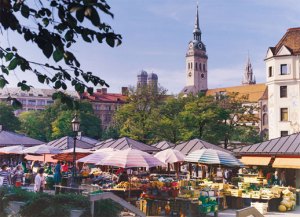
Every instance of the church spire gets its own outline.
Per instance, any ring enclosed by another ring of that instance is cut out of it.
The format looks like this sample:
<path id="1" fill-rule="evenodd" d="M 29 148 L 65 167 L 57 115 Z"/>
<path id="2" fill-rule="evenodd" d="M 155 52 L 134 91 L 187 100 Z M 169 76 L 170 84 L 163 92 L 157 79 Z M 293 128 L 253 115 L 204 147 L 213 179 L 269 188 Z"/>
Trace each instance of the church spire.
<path id="1" fill-rule="evenodd" d="M 193 32 L 194 38 L 194 40 L 201 41 L 201 31 L 199 25 L 199 21 L 198 6 L 198 2 L 197 5 L 196 12 L 196 16 L 195 23 Z"/>
<path id="2" fill-rule="evenodd" d="M 245 85 L 256 84 L 256 80 L 254 75 L 253 74 L 253 70 L 249 55 L 249 52 L 248 55 L 247 62 L 245 67 L 244 78 L 242 84 Z"/>

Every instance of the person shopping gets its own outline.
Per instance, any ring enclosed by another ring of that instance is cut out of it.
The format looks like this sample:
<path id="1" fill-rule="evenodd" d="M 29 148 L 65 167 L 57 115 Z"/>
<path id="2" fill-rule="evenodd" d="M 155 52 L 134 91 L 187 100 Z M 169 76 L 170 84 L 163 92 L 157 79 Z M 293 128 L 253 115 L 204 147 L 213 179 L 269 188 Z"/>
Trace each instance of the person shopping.
<path id="1" fill-rule="evenodd" d="M 43 193 L 43 191 L 45 187 L 44 169 L 45 168 L 40 168 L 37 175 L 36 174 L 35 180 L 34 191 L 37 192 Z"/>

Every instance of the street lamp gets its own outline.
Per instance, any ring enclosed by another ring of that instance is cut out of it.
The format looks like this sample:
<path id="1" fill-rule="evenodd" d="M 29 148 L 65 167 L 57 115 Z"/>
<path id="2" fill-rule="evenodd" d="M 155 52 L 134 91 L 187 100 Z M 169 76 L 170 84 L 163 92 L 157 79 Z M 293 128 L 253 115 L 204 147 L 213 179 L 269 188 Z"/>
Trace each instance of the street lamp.
<path id="1" fill-rule="evenodd" d="M 73 160 L 72 177 L 72 184 L 71 182 L 72 187 L 75 187 L 76 185 L 75 179 L 76 171 L 76 146 L 77 132 L 79 131 L 80 123 L 79 119 L 78 118 L 76 113 L 75 116 L 73 119 L 71 123 L 72 125 L 72 131 L 74 132 L 74 136 L 73 141 L 74 139 L 73 150 Z"/>

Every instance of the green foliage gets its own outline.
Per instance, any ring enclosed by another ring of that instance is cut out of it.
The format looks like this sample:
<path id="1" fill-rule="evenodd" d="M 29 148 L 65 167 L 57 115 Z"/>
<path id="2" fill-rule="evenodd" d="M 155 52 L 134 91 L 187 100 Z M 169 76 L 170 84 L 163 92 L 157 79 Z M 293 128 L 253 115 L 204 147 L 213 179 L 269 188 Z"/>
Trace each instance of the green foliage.
<path id="1" fill-rule="evenodd" d="M 3 129 L 10 131 L 15 131 L 19 129 L 20 127 L 20 122 L 18 119 L 14 114 L 12 106 L 6 104 L 2 102 L 0 102 L 0 123 L 3 127 Z"/>
<path id="2" fill-rule="evenodd" d="M 176 97 L 166 97 L 163 92 L 154 93 L 146 89 L 137 89 L 130 92 L 129 97 L 129 103 L 121 107 L 116 113 L 114 117 L 116 124 L 114 129 L 119 129 L 121 136 L 126 136 L 148 143 L 153 143 L 159 141 L 166 140 L 175 143 L 192 139 L 198 138 L 218 145 L 222 140 L 227 145 L 230 140 L 237 140 L 243 142 L 259 142 L 258 129 L 255 125 L 259 120 L 255 114 L 258 110 L 257 106 L 247 102 L 249 96 L 243 96 L 236 93 L 230 93 L 218 97 L 206 96 L 200 93 L 198 96 Z"/>
<path id="3" fill-rule="evenodd" d="M 30 200 L 31 200 L 36 197 L 36 193 L 27 191 L 23 189 L 19 188 L 15 188 L 15 187 L 11 189 L 10 188 L 9 194 L 6 195 L 8 196 L 6 196 L 9 201 L 21 201 L 26 202 Z"/>
<path id="4" fill-rule="evenodd" d="M 75 0 L 67 1 L 62 0 L 52 1 L 38 1 L 34 3 L 30 1 L 4 0 L 0 2 L 0 29 L 3 31 L 10 31 L 23 37 L 25 42 L 31 42 L 33 46 L 37 47 L 46 58 L 53 58 L 55 64 L 51 65 L 47 63 L 36 62 L 27 58 L 26 51 L 19 50 L 14 46 L 5 48 L 0 46 L 0 58 L 3 60 L 0 66 L 4 74 L 9 75 L 11 70 L 29 71 L 36 75 L 38 81 L 44 84 L 51 85 L 56 89 L 67 89 L 68 80 L 75 88 L 77 92 L 82 92 L 87 91 L 92 94 L 93 88 L 90 86 L 103 85 L 109 86 L 104 80 L 88 71 L 84 71 L 74 53 L 71 52 L 72 46 L 80 40 L 89 43 L 94 42 L 103 43 L 103 39 L 111 47 L 117 46 L 121 44 L 121 35 L 115 34 L 111 27 L 100 19 L 100 14 L 105 14 L 114 17 L 110 11 L 110 7 L 105 0 L 85 1 L 79 1 Z M 25 80 L 18 82 L 18 86 L 23 90 L 29 90 L 32 86 Z M 4 76 L 0 76 L 0 87 L 3 88 L 8 82 Z"/>
<path id="5" fill-rule="evenodd" d="M 9 200 L 8 202 L 8 200 L 6 196 L 9 192 L 9 189 L 5 187 L 0 187 L 0 216 L 4 216 L 3 217 L 7 216 L 6 210 L 5 209 L 7 208 Z"/>
<path id="6" fill-rule="evenodd" d="M 76 112 L 78 114 L 81 122 L 80 129 L 85 135 L 96 139 L 100 138 L 101 134 L 101 122 L 99 118 L 93 114 L 93 110 L 92 106 L 89 102 L 85 101 L 75 102 L 71 107 L 66 104 L 62 104 L 61 100 L 56 100 L 55 103 L 47 107 L 47 109 L 43 111 L 29 112 L 25 112 L 20 115 L 21 127 L 20 132 L 25 133 L 29 136 L 33 138 L 40 139 L 44 141 L 48 141 L 59 138 L 65 136 L 73 136 L 73 134 L 71 126 L 71 122 Z"/>
<path id="7" fill-rule="evenodd" d="M 166 90 L 160 87 L 157 91 L 153 91 L 152 87 L 145 86 L 137 89 L 130 89 L 128 96 L 128 104 L 123 105 L 116 113 L 114 117 L 114 121 L 116 125 L 116 127 L 120 129 L 120 135 L 129 137 L 133 139 L 148 143 L 152 142 L 154 138 L 154 131 L 152 130 L 156 128 L 156 121 L 159 117 L 158 107 L 163 104 L 163 102 L 166 97 Z"/>

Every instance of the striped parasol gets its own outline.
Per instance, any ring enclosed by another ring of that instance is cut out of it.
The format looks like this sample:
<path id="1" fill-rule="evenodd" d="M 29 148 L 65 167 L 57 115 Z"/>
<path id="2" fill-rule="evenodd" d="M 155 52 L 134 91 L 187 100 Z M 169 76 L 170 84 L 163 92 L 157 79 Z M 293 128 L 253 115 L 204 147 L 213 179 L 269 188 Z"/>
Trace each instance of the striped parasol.
<path id="1" fill-rule="evenodd" d="M 166 149 L 155 154 L 154 157 L 155 157 L 161 161 L 165 163 L 173 163 L 180 162 L 184 161 L 185 155 L 180 152 L 180 151 L 173 149 L 169 148 L 171 149 Z"/>
<path id="2" fill-rule="evenodd" d="M 164 166 L 164 163 L 159 160 L 153 156 L 145 152 L 135 149 L 130 149 L 132 148 L 124 150 L 123 150 L 115 152 L 97 163 L 95 164 L 99 165 L 116 166 L 116 167 L 127 168 L 144 167 L 149 168 L 159 166 Z"/>
<path id="3" fill-rule="evenodd" d="M 79 159 L 79 160 L 76 161 L 78 162 L 87 163 L 94 164 L 98 163 L 98 162 L 107 157 L 111 154 L 113 153 L 111 152 L 96 152 L 98 153 L 94 153 Z"/>
<path id="4" fill-rule="evenodd" d="M 238 166 L 243 166 L 243 165 L 239 160 L 229 153 L 224 152 L 219 150 L 211 149 L 200 149 L 202 150 L 197 150 L 192 152 L 185 157 L 185 161 L 211 165 L 218 165 L 233 166 L 231 167 Z"/>

